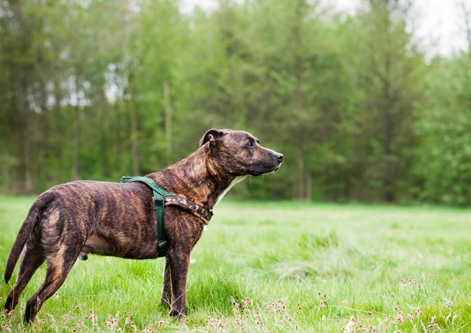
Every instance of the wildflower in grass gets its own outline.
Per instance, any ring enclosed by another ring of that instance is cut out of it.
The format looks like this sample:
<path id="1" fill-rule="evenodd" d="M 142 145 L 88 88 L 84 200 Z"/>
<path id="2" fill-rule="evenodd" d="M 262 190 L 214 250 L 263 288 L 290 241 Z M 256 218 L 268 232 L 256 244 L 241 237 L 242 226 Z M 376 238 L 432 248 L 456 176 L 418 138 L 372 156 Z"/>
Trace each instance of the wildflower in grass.
<path id="1" fill-rule="evenodd" d="M 242 309 L 246 309 L 252 306 L 253 306 L 253 300 L 249 298 L 246 299 L 241 301 L 241 307 Z"/>
<path id="2" fill-rule="evenodd" d="M 9 311 L 9 312 L 5 310 L 0 310 L 1 315 L 1 319 L 2 318 L 8 317 L 10 319 L 12 318 L 15 312 L 15 310 Z"/>
<path id="3" fill-rule="evenodd" d="M 267 313 L 272 312 L 276 312 L 275 304 L 271 302 L 268 302 L 264 304 L 265 310 Z"/>
<path id="4" fill-rule="evenodd" d="M 402 311 L 400 311 L 397 316 L 396 319 L 398 322 L 403 323 L 404 319 L 403 321 Z"/>
<path id="5" fill-rule="evenodd" d="M 116 315 L 116 318 L 114 317 L 110 314 L 108 314 L 108 319 L 109 320 L 105 321 L 105 325 L 111 328 L 113 328 L 117 326 L 117 318 L 119 314 L 119 311 Z"/>
<path id="6" fill-rule="evenodd" d="M 355 318 L 354 316 L 351 316 L 349 321 L 343 330 L 344 333 L 352 333 L 354 332 Z"/>
<path id="7" fill-rule="evenodd" d="M 432 316 L 430 319 L 430 320 L 427 325 L 427 330 L 430 331 L 436 328 L 437 326 L 438 328 L 438 324 L 436 323 L 435 322 L 436 316 Z"/>
<path id="8" fill-rule="evenodd" d="M 240 331 L 244 331 L 245 327 L 245 322 L 243 318 L 241 317 L 237 317 L 235 321 L 238 326 Z"/>
<path id="9" fill-rule="evenodd" d="M 287 308 L 285 303 L 284 300 L 280 299 L 277 302 L 277 311 L 275 312 L 280 313 L 285 313 L 287 312 Z"/>
<path id="10" fill-rule="evenodd" d="M 0 327 L 2 330 L 3 331 L 7 332 L 11 332 L 11 325 L 9 325 L 11 324 L 1 323 Z"/>
<path id="11" fill-rule="evenodd" d="M 327 307 L 328 299 L 326 294 L 325 293 L 322 297 L 322 293 L 318 292 L 318 296 L 320 297 L 320 303 L 318 307 L 319 311 L 321 309 L 325 309 Z"/>
<path id="12" fill-rule="evenodd" d="M 210 318 L 207 320 L 206 321 L 207 326 L 210 328 L 210 332 L 212 330 L 217 330 L 224 329 L 226 328 L 228 323 L 228 319 L 223 320 L 223 319 L 218 316 L 213 317 L 215 318 Z"/>
<path id="13" fill-rule="evenodd" d="M 454 306 L 454 304 L 450 299 L 444 298 L 445 304 L 445 306 L 449 309 L 453 308 Z"/>
<path id="14" fill-rule="evenodd" d="M 66 314 L 62 316 L 62 320 L 63 322 L 66 321 L 73 319 L 77 318 L 76 317 L 76 315 L 72 314 Z"/>
<path id="15" fill-rule="evenodd" d="M 97 326 L 97 323 L 98 317 L 94 314 L 92 310 L 90 310 L 89 315 L 85 316 L 84 319 L 90 320 L 92 322 L 92 326 L 95 327 Z"/>

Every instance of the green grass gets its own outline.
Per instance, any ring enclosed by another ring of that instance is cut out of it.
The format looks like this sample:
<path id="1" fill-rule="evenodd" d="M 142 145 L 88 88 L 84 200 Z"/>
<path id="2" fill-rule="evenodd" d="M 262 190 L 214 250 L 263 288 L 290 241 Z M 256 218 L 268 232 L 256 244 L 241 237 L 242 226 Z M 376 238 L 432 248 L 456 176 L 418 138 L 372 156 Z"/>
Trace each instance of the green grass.
<path id="1" fill-rule="evenodd" d="M 78 261 L 59 292 L 45 303 L 28 332 L 108 331 L 113 332 L 169 331 L 188 332 L 294 332 L 343 332 L 353 315 L 355 319 L 350 332 L 471 332 L 471 210 L 447 208 L 317 204 L 304 204 L 288 202 L 226 202 L 216 207 L 214 218 L 193 252 L 187 288 L 187 318 L 182 323 L 168 316 L 168 310 L 159 306 L 164 260 L 135 261 L 106 257 L 90 256 L 88 262 Z M 0 197 L 0 271 L 2 275 L 11 245 L 33 199 L 29 197 Z M 2 329 L 15 332 L 24 328 L 22 317 L 26 301 L 43 281 L 44 265 L 28 285 L 13 316 L 2 313 L 0 320 Z M 9 285 L 0 281 L 1 306 L 15 279 L 15 274 Z"/>

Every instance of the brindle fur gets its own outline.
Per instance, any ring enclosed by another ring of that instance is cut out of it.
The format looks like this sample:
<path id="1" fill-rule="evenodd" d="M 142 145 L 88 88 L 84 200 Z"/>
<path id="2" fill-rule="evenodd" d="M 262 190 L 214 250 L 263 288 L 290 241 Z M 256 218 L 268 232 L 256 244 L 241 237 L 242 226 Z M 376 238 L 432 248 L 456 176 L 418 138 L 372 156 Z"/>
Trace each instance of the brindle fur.
<path id="1" fill-rule="evenodd" d="M 23 252 L 16 283 L 8 295 L 4 308 L 11 312 L 18 303 L 19 296 L 39 266 L 46 260 L 47 266 L 45 281 L 27 302 L 24 318 L 26 322 L 33 322 L 43 303 L 59 289 L 78 257 L 86 259 L 88 254 L 106 255 L 134 259 L 149 259 L 158 257 L 155 214 L 152 201 L 152 192 L 146 185 L 139 183 L 120 183 L 89 181 L 76 181 L 53 187 L 39 196 L 30 209 L 11 250 L 7 263 L 4 278 L 8 283 L 19 256 Z M 245 131 L 220 130 L 212 129 L 207 132 L 200 141 L 200 148 L 190 156 L 163 170 L 146 175 L 163 187 L 176 194 L 184 195 L 200 205 L 212 208 L 240 176 L 257 175 L 277 170 L 281 164 L 282 155 L 259 145 L 258 140 Z M 201 220 L 177 207 L 166 207 L 163 228 L 169 247 L 165 260 L 164 279 L 161 303 L 170 306 L 170 315 L 180 317 L 184 316 L 186 284 L 191 252 L 204 230 Z"/>

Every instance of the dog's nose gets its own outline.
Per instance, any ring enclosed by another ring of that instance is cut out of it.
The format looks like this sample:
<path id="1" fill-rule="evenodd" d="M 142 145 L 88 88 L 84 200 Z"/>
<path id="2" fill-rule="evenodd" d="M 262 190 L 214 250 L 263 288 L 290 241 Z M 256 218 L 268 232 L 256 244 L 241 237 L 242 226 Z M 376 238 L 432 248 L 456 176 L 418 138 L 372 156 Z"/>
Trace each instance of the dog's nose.
<path id="1" fill-rule="evenodd" d="M 279 162 L 281 163 L 283 159 L 283 154 L 277 153 L 275 153 L 275 156 L 278 161 Z"/>

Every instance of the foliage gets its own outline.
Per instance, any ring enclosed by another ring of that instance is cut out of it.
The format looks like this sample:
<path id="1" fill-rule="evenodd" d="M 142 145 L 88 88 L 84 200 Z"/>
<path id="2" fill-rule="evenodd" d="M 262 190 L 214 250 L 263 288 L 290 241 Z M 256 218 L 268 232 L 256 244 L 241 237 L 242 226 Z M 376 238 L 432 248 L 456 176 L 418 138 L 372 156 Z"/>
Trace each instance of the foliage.
<path id="1" fill-rule="evenodd" d="M 444 59 L 438 57 L 429 63 L 425 61 L 422 47 L 414 37 L 414 8 L 409 0 L 363 0 L 357 12 L 350 14 L 332 11 L 322 1 L 290 0 L 220 0 L 215 10 L 183 13 L 175 0 L 51 1 L 20 0 L 0 2 L 0 192 L 5 193 L 37 193 L 55 184 L 75 179 L 97 179 L 117 181 L 122 175 L 141 175 L 161 169 L 193 152 L 201 135 L 211 127 L 243 129 L 253 132 L 267 146 L 284 153 L 285 161 L 276 175 L 243 183 L 232 194 L 241 197 L 336 201 L 430 202 L 469 205 L 471 194 L 466 185 L 471 178 L 468 119 L 470 74 L 469 51 Z M 469 33 L 469 10 L 463 10 L 465 32 Z"/>
<path id="2" fill-rule="evenodd" d="M 463 55 L 452 61 L 437 58 L 426 79 L 427 88 L 426 103 L 417 111 L 420 121 L 417 130 L 421 140 L 417 156 L 416 172 L 419 183 L 415 189 L 419 198 L 425 201 L 447 204 L 468 205 L 471 197 L 471 192 L 468 185 L 471 180 L 471 112 L 471 94 L 468 88 L 471 84 L 471 62 L 469 57 Z"/>

